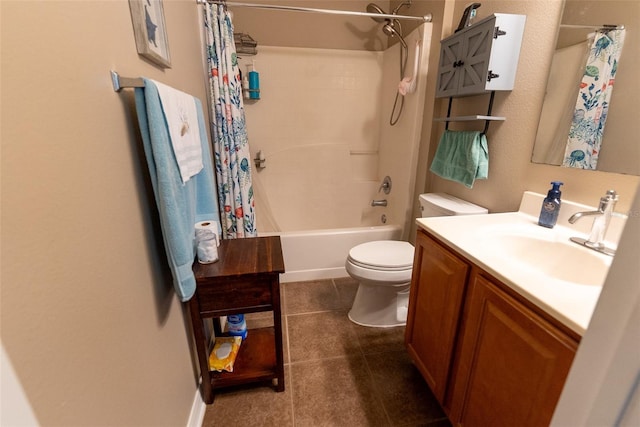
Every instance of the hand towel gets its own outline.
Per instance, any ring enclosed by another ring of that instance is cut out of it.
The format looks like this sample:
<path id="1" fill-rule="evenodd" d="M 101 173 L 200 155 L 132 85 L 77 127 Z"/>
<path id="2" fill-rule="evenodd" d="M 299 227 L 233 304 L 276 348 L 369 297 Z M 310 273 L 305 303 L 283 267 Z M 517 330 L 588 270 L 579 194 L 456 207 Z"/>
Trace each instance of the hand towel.
<path id="1" fill-rule="evenodd" d="M 162 107 L 169 131 L 172 147 L 180 172 L 183 184 L 187 182 L 190 178 L 198 173 L 203 167 L 200 133 L 195 98 L 190 95 L 159 82 L 153 81 L 158 91 Z"/>
<path id="2" fill-rule="evenodd" d="M 196 284 L 192 269 L 196 253 L 195 230 L 194 223 L 219 217 L 217 198 L 213 176 L 212 159 L 207 138 L 204 117 L 200 101 L 194 97 L 195 102 L 203 162 L 203 169 L 184 184 L 174 156 L 169 131 L 156 85 L 150 79 L 144 79 L 145 87 L 135 89 L 136 109 L 146 158 L 160 219 L 162 233 L 169 264 L 173 277 L 175 290 L 182 302 L 189 300 L 195 292 Z"/>
<path id="3" fill-rule="evenodd" d="M 456 181 L 464 185 L 472 189 L 475 179 L 486 179 L 488 176 L 488 145 L 485 135 L 477 131 L 455 131 L 445 130 L 438 145 L 430 170 L 437 175 L 445 179 Z"/>

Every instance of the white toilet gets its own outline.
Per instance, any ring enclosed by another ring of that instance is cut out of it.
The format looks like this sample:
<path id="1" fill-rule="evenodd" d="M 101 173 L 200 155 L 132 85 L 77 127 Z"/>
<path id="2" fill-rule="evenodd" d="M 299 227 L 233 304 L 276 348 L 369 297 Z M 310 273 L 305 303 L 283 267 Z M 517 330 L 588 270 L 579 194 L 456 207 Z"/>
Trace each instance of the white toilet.
<path id="1" fill-rule="evenodd" d="M 414 248 L 410 243 L 401 241 L 372 241 L 355 246 L 350 251 L 345 264 L 346 270 L 350 276 L 359 282 L 357 293 L 351 309 L 348 315 L 350 320 L 359 325 L 384 328 L 405 325 L 407 316 L 410 284 L 413 264 Z M 443 193 L 429 193 L 418 196 L 423 217 L 481 214 L 488 213 L 487 209 Z"/>

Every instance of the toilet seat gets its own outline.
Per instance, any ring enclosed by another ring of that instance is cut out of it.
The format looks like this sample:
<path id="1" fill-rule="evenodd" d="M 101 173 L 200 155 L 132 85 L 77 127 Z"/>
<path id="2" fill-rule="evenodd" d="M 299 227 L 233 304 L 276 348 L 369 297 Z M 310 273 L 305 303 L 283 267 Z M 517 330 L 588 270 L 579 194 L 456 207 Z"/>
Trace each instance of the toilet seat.
<path id="1" fill-rule="evenodd" d="M 346 270 L 353 277 L 359 280 L 367 280 L 380 286 L 385 284 L 389 286 L 404 285 L 410 282 L 411 278 L 413 262 L 414 248 L 410 243 L 399 241 L 374 241 L 361 244 L 356 246 L 349 251 L 349 255 L 346 262 Z"/>
<path id="2" fill-rule="evenodd" d="M 414 247 L 410 243 L 402 241 L 373 241 L 354 246 L 349 252 L 348 257 L 348 261 L 354 265 L 362 268 L 380 271 L 404 271 L 412 269 L 414 253 Z"/>

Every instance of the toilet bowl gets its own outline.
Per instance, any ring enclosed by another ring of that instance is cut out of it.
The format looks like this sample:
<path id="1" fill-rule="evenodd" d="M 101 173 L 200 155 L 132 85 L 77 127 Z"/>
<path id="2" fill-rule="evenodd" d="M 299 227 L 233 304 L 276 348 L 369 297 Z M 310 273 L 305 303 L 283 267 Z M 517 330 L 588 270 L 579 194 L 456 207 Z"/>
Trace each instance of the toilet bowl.
<path id="1" fill-rule="evenodd" d="M 409 295 L 414 253 L 414 248 L 411 243 L 400 241 L 372 241 L 355 246 L 349 252 L 345 265 L 347 273 L 359 283 L 354 301 L 348 316 L 351 321 L 362 326 L 386 328 L 405 325 L 408 311 Z M 430 193 L 420 195 L 419 200 L 423 217 L 461 215 L 484 214 L 488 213 L 487 209 L 443 193 Z"/>
<path id="2" fill-rule="evenodd" d="M 409 292 L 412 270 L 414 247 L 410 243 L 401 241 L 372 241 L 355 246 L 350 250 L 345 265 L 347 273 L 359 283 L 354 302 L 348 315 L 351 321 L 362 326 L 379 327 L 387 327 L 400 326 L 406 324 Z"/>

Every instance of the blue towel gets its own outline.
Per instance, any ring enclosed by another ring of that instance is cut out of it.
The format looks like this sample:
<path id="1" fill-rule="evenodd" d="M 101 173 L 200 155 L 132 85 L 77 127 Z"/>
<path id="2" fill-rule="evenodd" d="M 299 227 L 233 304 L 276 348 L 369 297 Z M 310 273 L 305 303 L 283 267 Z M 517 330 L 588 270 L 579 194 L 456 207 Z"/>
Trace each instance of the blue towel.
<path id="1" fill-rule="evenodd" d="M 488 176 L 488 146 L 486 136 L 478 131 L 453 131 L 445 130 L 438 145 L 430 170 L 437 175 L 445 179 L 456 181 L 464 185 L 469 188 L 473 188 L 473 184 L 476 179 L 486 179 Z"/>
<path id="2" fill-rule="evenodd" d="M 201 102 L 195 98 L 202 149 L 203 169 L 184 184 L 180 172 L 172 146 L 169 131 L 156 85 L 150 79 L 144 79 L 145 88 L 136 88 L 135 93 L 137 114 L 146 157 L 160 218 L 164 242 L 170 267 L 173 275 L 175 291 L 183 302 L 189 300 L 195 292 L 196 284 L 192 269 L 196 253 L 195 232 L 195 222 L 214 219 L 219 221 L 218 207 L 210 152 Z"/>

